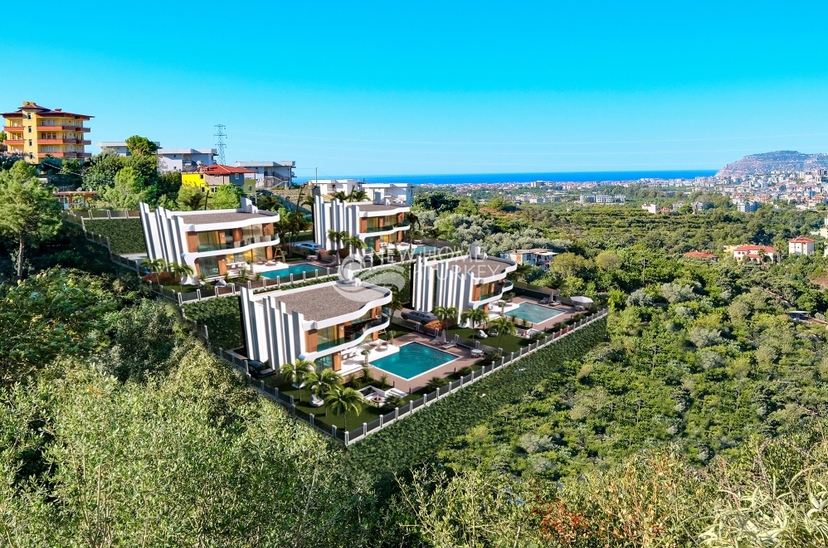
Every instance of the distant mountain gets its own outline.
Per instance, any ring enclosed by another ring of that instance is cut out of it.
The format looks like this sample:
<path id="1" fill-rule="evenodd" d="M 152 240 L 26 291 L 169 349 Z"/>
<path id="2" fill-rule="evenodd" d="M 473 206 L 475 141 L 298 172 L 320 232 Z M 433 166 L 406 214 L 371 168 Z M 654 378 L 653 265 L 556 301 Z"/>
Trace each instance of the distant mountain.
<path id="1" fill-rule="evenodd" d="M 772 152 L 749 155 L 736 162 L 728 164 L 717 173 L 718 176 L 742 177 L 751 175 L 768 173 L 772 171 L 810 171 L 820 168 L 828 168 L 828 153 L 807 154 L 794 151 L 777 151 Z"/>

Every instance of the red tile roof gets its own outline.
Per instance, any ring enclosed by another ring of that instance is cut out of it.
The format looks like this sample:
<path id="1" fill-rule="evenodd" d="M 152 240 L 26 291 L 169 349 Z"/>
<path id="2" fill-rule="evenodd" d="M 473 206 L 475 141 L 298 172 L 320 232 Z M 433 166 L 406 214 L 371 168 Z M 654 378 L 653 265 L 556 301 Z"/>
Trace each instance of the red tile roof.
<path id="1" fill-rule="evenodd" d="M 233 174 L 256 173 L 256 171 L 242 168 L 217 164 L 212 165 L 201 167 L 201 172 L 205 174 L 217 176 L 228 175 Z"/>
<path id="2" fill-rule="evenodd" d="M 36 103 L 31 102 L 29 103 L 25 103 L 14 112 L 4 113 L 0 113 L 0 116 L 7 118 L 13 118 L 22 117 L 23 110 L 35 110 L 37 115 L 42 117 L 47 116 L 60 116 L 80 118 L 88 120 L 94 117 L 92 116 L 62 111 L 62 109 L 49 109 L 36 104 Z"/>
<path id="3" fill-rule="evenodd" d="M 802 236 L 789 240 L 789 243 L 813 243 L 816 241 L 815 240 L 805 237 L 800 237 Z"/>
<path id="4" fill-rule="evenodd" d="M 698 251 L 691 251 L 684 254 L 685 257 L 699 258 L 704 259 L 716 259 L 717 255 L 710 253 Z"/>
<path id="5" fill-rule="evenodd" d="M 739 252 L 757 252 L 763 249 L 767 253 L 775 253 L 775 249 L 771 246 L 751 245 L 744 245 L 736 247 L 734 251 Z"/>

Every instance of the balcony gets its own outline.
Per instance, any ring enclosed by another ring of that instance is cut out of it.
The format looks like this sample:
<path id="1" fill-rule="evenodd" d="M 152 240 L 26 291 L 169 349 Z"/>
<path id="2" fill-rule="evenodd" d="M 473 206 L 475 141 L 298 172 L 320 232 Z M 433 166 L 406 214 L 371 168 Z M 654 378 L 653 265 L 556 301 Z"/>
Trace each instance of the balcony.
<path id="1" fill-rule="evenodd" d="M 410 227 L 410 222 L 408 221 L 401 221 L 403 222 L 399 222 L 394 225 L 397 228 L 406 228 Z"/>
<path id="2" fill-rule="evenodd" d="M 368 330 L 379 327 L 385 324 L 389 321 L 389 317 L 383 313 L 377 317 L 347 326 L 345 334 L 343 337 L 318 343 L 316 352 L 320 352 L 332 348 L 357 340 L 365 336 Z"/>
<path id="3" fill-rule="evenodd" d="M 48 156 L 58 158 L 84 158 L 91 157 L 91 153 L 77 152 L 55 151 L 50 152 L 38 152 L 38 158 L 44 158 Z"/>
<path id="4" fill-rule="evenodd" d="M 495 283 L 492 291 L 481 294 L 477 301 L 482 301 L 496 297 L 500 297 L 504 293 L 511 290 L 514 286 L 512 282 L 508 281 L 505 281 L 501 283 Z"/>
<path id="5" fill-rule="evenodd" d="M 84 132 L 89 132 L 91 128 L 82 127 L 78 126 L 60 125 L 40 125 L 36 127 L 37 131 L 61 131 Z"/>
<path id="6" fill-rule="evenodd" d="M 4 126 L 2 131 L 9 133 L 23 133 L 25 128 L 22 126 Z"/>
<path id="7" fill-rule="evenodd" d="M 9 146 L 15 146 L 13 145 L 21 146 L 25 143 L 23 139 L 5 139 L 4 143 Z"/>

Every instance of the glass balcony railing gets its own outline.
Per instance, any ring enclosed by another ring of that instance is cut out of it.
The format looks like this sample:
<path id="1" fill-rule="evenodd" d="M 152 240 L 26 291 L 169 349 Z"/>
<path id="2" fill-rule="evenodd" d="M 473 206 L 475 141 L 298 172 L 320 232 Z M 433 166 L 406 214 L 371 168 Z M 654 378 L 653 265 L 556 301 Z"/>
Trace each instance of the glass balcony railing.
<path id="1" fill-rule="evenodd" d="M 368 227 L 367 229 L 367 233 L 383 232 L 393 230 L 395 226 L 391 225 L 386 225 L 388 226 L 374 227 Z"/>
<path id="2" fill-rule="evenodd" d="M 506 283 L 496 283 L 491 291 L 487 292 L 481 292 L 480 297 L 476 300 L 480 301 L 488 299 L 493 297 L 502 295 L 506 291 L 507 291 L 513 287 L 510 281 Z"/>
<path id="3" fill-rule="evenodd" d="M 354 341 L 365 335 L 366 331 L 372 328 L 380 326 L 388 321 L 388 316 L 385 314 L 380 314 L 378 317 L 348 326 L 352 330 L 345 333 L 346 334 L 342 337 L 325 341 L 319 341 L 317 345 L 317 351 L 322 351 Z"/>
<path id="4" fill-rule="evenodd" d="M 408 221 L 403 221 L 395 224 L 394 226 L 398 228 L 403 227 L 408 227 L 410 226 L 410 222 Z"/>

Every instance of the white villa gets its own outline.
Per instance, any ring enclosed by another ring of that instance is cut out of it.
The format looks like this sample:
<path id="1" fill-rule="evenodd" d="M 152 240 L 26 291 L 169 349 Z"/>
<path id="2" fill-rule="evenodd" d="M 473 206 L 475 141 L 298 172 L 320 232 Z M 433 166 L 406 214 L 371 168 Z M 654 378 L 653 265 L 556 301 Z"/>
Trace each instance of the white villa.
<path id="1" fill-rule="evenodd" d="M 381 308 L 392 300 L 391 290 L 352 278 L 287 291 L 274 291 L 258 294 L 246 288 L 241 288 L 242 317 L 247 357 L 267 363 L 277 369 L 281 364 L 300 359 L 316 362 L 318 369 L 330 368 L 343 373 L 343 362 L 347 360 L 345 371 L 358 369 L 363 360 L 359 345 L 377 340 L 378 336 L 390 323 L 390 318 Z"/>
<path id="2" fill-rule="evenodd" d="M 549 265 L 557 253 L 544 248 L 532 248 L 534 249 L 513 250 L 504 252 L 501 256 L 519 264 L 524 264 L 548 269 Z"/>
<path id="3" fill-rule="evenodd" d="M 507 259 L 490 257 L 480 251 L 479 246 L 472 246 L 468 256 L 446 259 L 423 256 L 418 257 L 414 269 L 414 278 L 412 290 L 412 305 L 415 310 L 430 311 L 437 307 L 455 307 L 458 312 L 457 321 L 464 311 L 473 308 L 482 308 L 487 311 L 489 305 L 501 299 L 504 293 L 512 289 L 513 284 L 506 279 L 507 274 L 516 270 L 517 266 L 515 262 Z"/>
<path id="4" fill-rule="evenodd" d="M 161 207 L 151 211 L 145 202 L 138 205 L 149 259 L 163 259 L 167 261 L 188 265 L 194 269 L 196 276 L 204 275 L 208 278 L 222 276 L 237 269 L 247 269 L 250 264 L 272 260 L 274 256 L 274 247 L 280 242 L 274 233 L 274 223 L 279 221 L 279 214 L 258 210 L 247 198 L 241 198 L 241 208 L 233 210 L 171 211 Z"/>
<path id="5" fill-rule="evenodd" d="M 347 232 L 352 236 L 357 236 L 366 243 L 366 249 L 378 251 L 385 245 L 404 241 L 406 233 L 410 227 L 404 216 L 410 211 L 411 185 L 381 184 L 369 184 L 350 180 L 340 180 L 320 181 L 314 184 L 314 241 L 324 249 L 333 250 L 345 247 L 341 242 L 332 241 L 328 231 Z M 331 194 L 338 192 L 349 193 L 362 190 L 369 196 L 367 201 L 350 202 L 331 198 Z"/>
<path id="6" fill-rule="evenodd" d="M 805 237 L 799 236 L 801 237 L 794 238 L 788 241 L 789 247 L 788 251 L 790 255 L 810 255 L 814 253 L 815 249 L 815 240 Z"/>

